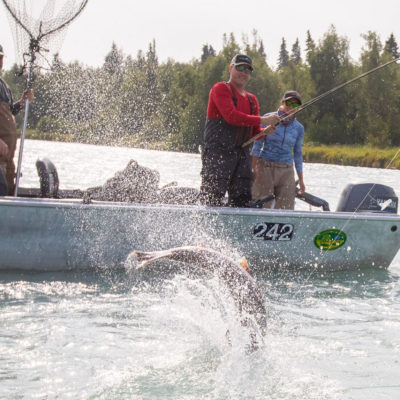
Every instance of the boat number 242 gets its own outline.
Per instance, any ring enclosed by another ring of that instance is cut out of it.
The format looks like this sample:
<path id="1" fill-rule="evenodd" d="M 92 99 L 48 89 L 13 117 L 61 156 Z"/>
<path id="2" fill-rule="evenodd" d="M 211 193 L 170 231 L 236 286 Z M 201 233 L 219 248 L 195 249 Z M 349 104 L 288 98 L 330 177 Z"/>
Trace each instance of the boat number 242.
<path id="1" fill-rule="evenodd" d="M 290 241 L 293 235 L 293 225 L 289 224 L 281 223 L 271 223 L 263 222 L 258 224 L 254 226 L 253 231 L 253 239 L 258 240 L 283 241 Z"/>

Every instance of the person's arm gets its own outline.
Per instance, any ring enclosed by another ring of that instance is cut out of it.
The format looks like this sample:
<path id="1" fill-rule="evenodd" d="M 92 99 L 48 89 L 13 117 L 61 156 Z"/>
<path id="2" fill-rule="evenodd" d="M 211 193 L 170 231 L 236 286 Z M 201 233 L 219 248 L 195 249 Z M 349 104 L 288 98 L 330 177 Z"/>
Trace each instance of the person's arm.
<path id="1" fill-rule="evenodd" d="M 29 102 L 32 102 L 34 98 L 34 94 L 33 89 L 28 89 L 24 91 L 20 99 L 15 103 L 11 106 L 11 110 L 13 115 L 16 115 L 21 109 L 25 107 L 26 100 L 29 100 Z"/>
<path id="2" fill-rule="evenodd" d="M 302 172 L 297 172 L 298 178 L 298 180 L 300 188 L 299 192 L 300 194 L 305 192 L 306 191 L 306 187 L 304 183 L 303 174 Z"/>
<path id="3" fill-rule="evenodd" d="M 254 131 L 253 136 L 260 135 L 254 142 L 255 143 L 264 139 L 265 139 L 266 136 L 275 132 L 280 120 L 279 116 L 275 113 L 265 113 L 261 118 L 261 125 L 259 129 L 255 133 Z M 260 134 L 261 133 L 262 131 L 263 135 Z"/>
<path id="4" fill-rule="evenodd" d="M 18 114 L 22 108 L 20 101 L 18 101 L 11 105 L 11 111 L 14 116 Z"/>
<path id="5" fill-rule="evenodd" d="M 300 131 L 300 132 L 297 138 L 293 151 L 295 166 L 297 174 L 300 187 L 300 193 L 306 192 L 306 188 L 304 183 L 303 172 L 303 160 L 302 149 L 304 134 L 304 128 L 302 125 L 299 127 Z"/>

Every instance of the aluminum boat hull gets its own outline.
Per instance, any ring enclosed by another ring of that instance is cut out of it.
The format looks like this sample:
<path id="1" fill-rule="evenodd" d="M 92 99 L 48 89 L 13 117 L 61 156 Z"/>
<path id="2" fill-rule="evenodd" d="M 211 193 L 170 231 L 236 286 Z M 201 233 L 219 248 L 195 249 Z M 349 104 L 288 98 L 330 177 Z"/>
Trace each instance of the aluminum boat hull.
<path id="1" fill-rule="evenodd" d="M 54 271 L 117 267 L 123 266 L 127 256 L 132 250 L 151 251 L 184 245 L 203 244 L 216 245 L 245 256 L 256 268 L 319 268 L 327 270 L 335 270 L 371 267 L 387 268 L 400 248 L 400 219 L 399 215 L 380 213 L 360 213 L 314 212 L 213 207 L 95 202 L 84 204 L 81 199 L 43 199 L 2 197 L 0 201 L 0 270 Z"/>

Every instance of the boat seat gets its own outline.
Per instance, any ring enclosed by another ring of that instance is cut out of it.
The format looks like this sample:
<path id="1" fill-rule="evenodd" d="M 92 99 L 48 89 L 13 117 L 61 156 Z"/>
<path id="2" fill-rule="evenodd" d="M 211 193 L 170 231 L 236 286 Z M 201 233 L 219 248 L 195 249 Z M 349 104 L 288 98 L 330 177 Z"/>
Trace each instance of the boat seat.
<path id="1" fill-rule="evenodd" d="M 40 193 L 41 197 L 50 198 L 58 198 L 59 182 L 57 171 L 53 163 L 49 159 L 45 158 L 41 160 L 39 158 L 36 162 L 36 166 L 39 177 L 40 183 Z"/>
<path id="2" fill-rule="evenodd" d="M 8 187 L 6 179 L 2 169 L 0 167 L 0 196 L 6 196 L 8 192 Z"/>

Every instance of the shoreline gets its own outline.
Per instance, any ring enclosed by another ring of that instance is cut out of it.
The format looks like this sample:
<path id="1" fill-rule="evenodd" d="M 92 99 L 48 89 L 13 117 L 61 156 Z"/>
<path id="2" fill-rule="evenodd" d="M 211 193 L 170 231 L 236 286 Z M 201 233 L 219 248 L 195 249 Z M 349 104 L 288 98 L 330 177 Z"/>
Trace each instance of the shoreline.
<path id="1" fill-rule="evenodd" d="M 364 167 L 391 169 L 400 169 L 400 147 L 382 149 L 364 145 L 360 146 L 352 145 L 314 145 L 306 143 L 303 146 L 303 158 L 305 163 L 317 163 L 341 165 L 345 166 Z M 144 142 L 131 138 L 122 138 L 116 142 L 111 143 L 103 142 L 96 140 L 78 141 L 71 135 L 47 133 L 43 133 L 39 134 L 34 131 L 27 130 L 26 135 L 26 139 L 65 142 L 100 145 L 106 145 L 116 147 L 133 147 L 143 149 L 180 152 L 169 143 L 161 142 Z"/>

